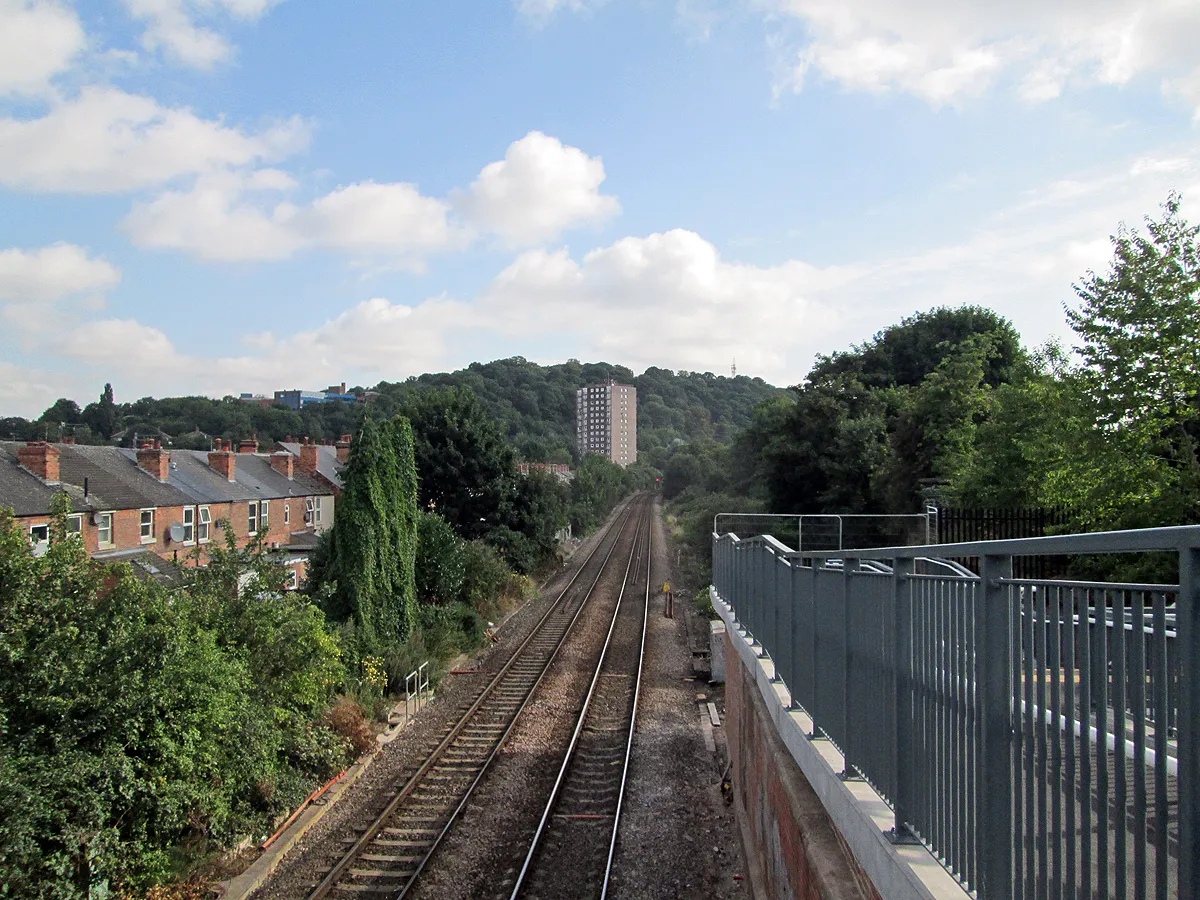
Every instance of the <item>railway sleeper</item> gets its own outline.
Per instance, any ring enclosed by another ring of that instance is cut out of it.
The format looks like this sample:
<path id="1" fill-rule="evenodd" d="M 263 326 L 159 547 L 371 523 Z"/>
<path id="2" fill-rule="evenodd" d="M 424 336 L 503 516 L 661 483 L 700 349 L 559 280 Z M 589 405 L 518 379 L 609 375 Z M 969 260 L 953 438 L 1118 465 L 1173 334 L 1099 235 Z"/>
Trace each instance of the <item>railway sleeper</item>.
<path id="1" fill-rule="evenodd" d="M 402 855 L 375 853 L 370 853 L 366 854 L 362 854 L 357 858 L 362 861 L 385 863 L 393 865 L 408 865 L 420 862 L 422 856 L 408 854 Z"/>

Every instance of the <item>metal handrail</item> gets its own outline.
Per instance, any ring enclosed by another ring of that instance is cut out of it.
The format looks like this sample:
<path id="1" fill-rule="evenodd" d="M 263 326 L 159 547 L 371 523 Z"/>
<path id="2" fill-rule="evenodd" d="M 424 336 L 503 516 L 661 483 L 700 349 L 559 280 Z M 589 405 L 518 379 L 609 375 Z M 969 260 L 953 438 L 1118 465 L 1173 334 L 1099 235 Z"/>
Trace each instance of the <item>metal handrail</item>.
<path id="1" fill-rule="evenodd" d="M 713 587 L 733 611 L 738 627 L 769 656 L 794 705 L 809 713 L 813 733 L 830 739 L 842 752 L 846 777 L 865 777 L 894 808 L 894 835 L 919 838 L 981 900 L 1108 893 L 1119 888 L 1136 898 L 1200 897 L 1200 525 L 1130 531 L 852 550 L 795 551 L 772 536 L 713 535 Z M 1179 584 L 1127 584 L 1012 577 L 1013 556 L 1172 552 L 1179 558 Z M 980 559 L 980 575 L 948 564 L 943 574 L 915 574 L 947 557 Z"/>

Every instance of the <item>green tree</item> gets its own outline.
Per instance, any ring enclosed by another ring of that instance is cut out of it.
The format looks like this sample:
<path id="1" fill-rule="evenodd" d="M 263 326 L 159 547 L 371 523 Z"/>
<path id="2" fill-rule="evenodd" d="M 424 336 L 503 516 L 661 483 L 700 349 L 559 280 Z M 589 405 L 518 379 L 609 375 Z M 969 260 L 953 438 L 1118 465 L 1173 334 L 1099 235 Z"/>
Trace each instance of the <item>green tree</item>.
<path id="1" fill-rule="evenodd" d="M 1114 259 L 1106 276 L 1089 271 L 1075 288 L 1082 302 L 1079 309 L 1066 309 L 1067 320 L 1082 341 L 1076 348 L 1083 360 L 1087 383 L 1103 426 L 1131 426 L 1158 433 L 1176 428 L 1181 421 L 1196 419 L 1200 387 L 1200 246 L 1197 241 L 1200 226 L 1190 226 L 1180 215 L 1181 198 L 1174 193 L 1165 201 L 1161 220 L 1146 219 L 1147 235 L 1121 227 L 1113 237 Z"/>
<path id="2" fill-rule="evenodd" d="M 106 383 L 98 401 L 87 406 L 81 414 L 82 421 L 88 425 L 92 431 L 102 439 L 106 439 L 117 431 L 119 419 L 111 383 Z"/>
<path id="3" fill-rule="evenodd" d="M 197 572 L 194 582 L 172 594 L 153 582 L 138 581 L 128 565 L 105 566 L 89 559 L 80 541 L 66 532 L 67 501 L 59 494 L 48 553 L 37 559 L 31 554 L 26 532 L 0 509 L 0 778 L 0 893 L 17 897 L 90 898 L 112 896 L 170 878 L 187 855 L 184 846 L 230 846 L 250 831 L 257 832 L 345 762 L 345 744 L 315 719 L 342 677 L 337 648 L 318 611 L 301 599 L 270 591 L 281 579 L 281 568 L 260 555 L 216 549 L 215 572 Z"/>
<path id="4" fill-rule="evenodd" d="M 434 510 L 468 540 L 484 536 L 501 522 L 501 508 L 512 499 L 516 481 L 515 455 L 486 409 L 469 387 L 428 390 L 411 396 L 403 407 L 403 414 L 411 421 L 415 444 L 415 460 L 420 482 L 419 500 L 422 507 Z"/>
<path id="5" fill-rule="evenodd" d="M 334 524 L 317 571 L 313 573 L 314 586 L 334 620 L 353 622 L 365 650 L 384 649 L 411 632 L 416 622 L 417 602 L 414 572 L 417 534 L 417 490 L 411 426 L 402 416 L 380 425 L 368 416 L 352 444 L 350 457 L 343 474 L 344 489 L 336 507 Z"/>

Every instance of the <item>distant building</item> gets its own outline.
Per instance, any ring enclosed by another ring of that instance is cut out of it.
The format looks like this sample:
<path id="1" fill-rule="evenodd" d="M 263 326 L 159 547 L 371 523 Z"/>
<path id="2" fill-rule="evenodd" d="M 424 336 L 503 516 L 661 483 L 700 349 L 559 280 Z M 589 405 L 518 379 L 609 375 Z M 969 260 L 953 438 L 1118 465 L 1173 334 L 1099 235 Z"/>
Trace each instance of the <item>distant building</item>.
<path id="1" fill-rule="evenodd" d="M 244 392 L 240 394 L 239 400 L 242 402 L 251 403 L 266 407 L 272 406 L 276 401 L 271 397 L 259 394 L 255 394 Z"/>
<path id="2" fill-rule="evenodd" d="M 602 453 L 618 465 L 626 466 L 637 461 L 637 426 L 636 417 L 637 395 L 635 387 L 610 381 L 599 384 L 586 386 L 577 390 L 577 444 L 580 454 Z"/>
<path id="3" fill-rule="evenodd" d="M 293 410 L 299 410 L 305 406 L 314 403 L 336 402 L 355 403 L 361 399 L 353 393 L 347 393 L 347 388 L 345 382 L 337 385 L 332 385 L 323 391 L 284 390 L 274 392 L 274 403 L 283 405 Z"/>
<path id="4" fill-rule="evenodd" d="M 517 468 L 519 473 L 526 476 L 533 472 L 552 474 L 561 480 L 568 481 L 573 478 L 569 465 L 556 463 L 542 462 L 518 461 Z"/>

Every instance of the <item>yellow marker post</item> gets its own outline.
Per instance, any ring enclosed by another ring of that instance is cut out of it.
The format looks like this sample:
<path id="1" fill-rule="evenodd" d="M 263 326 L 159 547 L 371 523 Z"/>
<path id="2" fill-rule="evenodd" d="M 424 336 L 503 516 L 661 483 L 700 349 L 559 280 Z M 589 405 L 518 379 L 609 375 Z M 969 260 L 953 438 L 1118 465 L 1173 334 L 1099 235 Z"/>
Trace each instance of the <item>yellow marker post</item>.
<path id="1" fill-rule="evenodd" d="M 663 583 L 662 593 L 668 593 L 671 591 L 671 587 L 669 583 Z"/>

